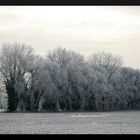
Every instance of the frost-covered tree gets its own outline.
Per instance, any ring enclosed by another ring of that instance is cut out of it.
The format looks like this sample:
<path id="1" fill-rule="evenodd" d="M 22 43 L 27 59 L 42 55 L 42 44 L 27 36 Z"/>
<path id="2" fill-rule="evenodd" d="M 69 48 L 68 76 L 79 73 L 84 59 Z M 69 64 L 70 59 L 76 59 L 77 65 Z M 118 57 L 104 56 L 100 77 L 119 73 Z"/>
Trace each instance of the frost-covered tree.
<path id="1" fill-rule="evenodd" d="M 123 68 L 122 67 L 121 72 L 123 79 L 122 87 L 123 87 L 121 94 L 122 97 L 123 95 L 125 99 L 127 104 L 126 108 L 133 108 L 133 104 L 134 106 L 133 101 L 135 100 L 136 96 L 137 87 L 136 86 L 136 79 L 137 81 L 136 77 L 135 72 L 132 68 Z"/>
<path id="2" fill-rule="evenodd" d="M 49 77 L 50 75 L 51 85 L 48 87 L 51 88 L 50 97 L 52 97 L 51 100 L 47 101 L 46 100 L 46 104 L 48 102 L 50 102 L 51 110 L 60 111 L 61 109 L 61 100 L 64 92 L 65 94 L 66 90 L 66 80 L 64 80 L 68 77 L 65 77 L 65 73 L 58 64 L 50 60 L 47 60 L 46 64 L 45 65 L 45 71 L 48 71 Z"/>
<path id="3" fill-rule="evenodd" d="M 136 109 L 137 104 L 140 96 L 139 95 L 139 91 L 140 76 L 140 72 L 131 68 L 123 67 L 124 68 L 120 68 L 120 70 L 114 76 L 112 80 L 113 91 L 114 93 L 113 108 L 114 110 L 127 109 Z"/>
<path id="4" fill-rule="evenodd" d="M 58 82 L 58 78 L 56 78 L 55 83 L 57 85 L 58 85 L 59 82 L 59 85 L 60 86 L 56 86 L 59 91 L 60 91 L 60 103 L 63 109 L 67 109 L 71 110 L 75 108 L 76 109 L 80 109 L 84 102 L 82 103 L 81 104 L 80 100 L 84 100 L 84 96 L 85 92 L 83 90 L 84 86 L 83 83 L 85 79 L 81 79 L 83 78 L 83 74 L 82 72 L 84 64 L 84 60 L 83 56 L 79 55 L 72 51 L 68 51 L 64 49 L 60 48 L 59 48 L 48 54 L 47 58 L 54 63 L 59 67 L 57 71 L 52 74 L 53 76 L 57 73 L 59 73 L 59 78 L 60 80 Z M 52 70 L 51 71 L 52 73 Z"/>
<path id="5" fill-rule="evenodd" d="M 101 52 L 97 52 L 99 53 L 96 53 L 90 56 L 88 60 L 91 67 L 95 68 L 96 67 L 100 68 L 107 81 L 107 89 L 109 89 L 105 92 L 107 93 L 102 97 L 103 104 L 102 102 L 103 106 L 103 110 L 107 110 L 111 108 L 113 109 L 113 103 L 114 97 L 115 95 L 113 90 L 112 79 L 114 76 L 118 71 L 120 69 L 122 65 L 122 58 L 120 56 L 116 56 L 109 53 Z"/>
<path id="6" fill-rule="evenodd" d="M 92 65 L 98 65 L 104 67 L 106 69 L 108 76 L 108 81 L 110 80 L 113 75 L 122 65 L 122 58 L 119 56 L 118 55 L 116 56 L 109 53 L 101 52 L 97 52 L 99 53 L 96 53 L 90 56 L 89 59 L 89 63 Z"/>
<path id="7" fill-rule="evenodd" d="M 33 58 L 33 49 L 30 47 L 23 44 L 13 43 L 15 44 L 3 44 L 1 49 L 0 56 L 0 70 L 2 77 L 2 79 L 5 85 L 6 91 L 8 95 L 8 107 L 9 111 L 15 111 L 17 108 L 17 104 L 18 106 L 19 99 L 22 95 L 23 92 L 24 94 L 24 87 L 20 84 L 23 83 L 24 76 L 28 71 L 30 68 L 32 64 Z M 21 88 L 18 87 L 17 84 L 20 85 Z M 22 82 L 21 81 L 22 79 Z M 22 91 L 19 91 L 20 90 Z"/>

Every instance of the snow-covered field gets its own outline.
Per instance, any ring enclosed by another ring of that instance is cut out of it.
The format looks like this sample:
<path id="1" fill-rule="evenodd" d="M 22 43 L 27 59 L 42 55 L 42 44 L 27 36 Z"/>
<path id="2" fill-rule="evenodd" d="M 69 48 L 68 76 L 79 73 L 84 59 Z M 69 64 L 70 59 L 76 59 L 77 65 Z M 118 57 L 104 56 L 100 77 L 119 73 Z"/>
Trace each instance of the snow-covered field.
<path id="1" fill-rule="evenodd" d="M 0 134 L 140 134 L 140 111 L 133 111 L 129 112 L 127 111 L 125 112 L 120 112 L 92 113 L 0 113 Z"/>

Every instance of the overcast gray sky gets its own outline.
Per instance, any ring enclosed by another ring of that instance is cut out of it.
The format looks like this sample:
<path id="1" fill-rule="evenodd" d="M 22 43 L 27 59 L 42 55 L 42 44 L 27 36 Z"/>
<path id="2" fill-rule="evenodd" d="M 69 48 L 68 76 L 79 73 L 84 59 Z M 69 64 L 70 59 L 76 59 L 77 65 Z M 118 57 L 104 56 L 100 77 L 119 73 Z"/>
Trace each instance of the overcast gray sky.
<path id="1" fill-rule="evenodd" d="M 140 6 L 0 6 L 0 43 L 9 42 L 7 43 L 17 42 L 24 43 L 33 47 L 38 54 L 44 55 L 48 50 L 52 50 L 60 46 L 80 53 L 86 56 L 92 53 L 100 51 L 110 52 L 113 54 L 117 54 L 122 56 L 124 60 L 124 65 L 129 66 L 140 69 Z"/>

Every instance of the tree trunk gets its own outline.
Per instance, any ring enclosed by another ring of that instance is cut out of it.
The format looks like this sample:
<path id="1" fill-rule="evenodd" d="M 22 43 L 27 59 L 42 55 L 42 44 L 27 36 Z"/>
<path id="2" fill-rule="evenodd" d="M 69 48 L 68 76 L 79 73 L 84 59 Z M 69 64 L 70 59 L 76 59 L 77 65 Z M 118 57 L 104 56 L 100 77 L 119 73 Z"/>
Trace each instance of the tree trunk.
<path id="1" fill-rule="evenodd" d="M 16 111 L 17 107 L 18 99 L 17 100 L 17 95 L 13 88 L 11 88 L 7 87 L 6 90 L 7 88 L 8 98 L 8 110 L 11 112 Z"/>

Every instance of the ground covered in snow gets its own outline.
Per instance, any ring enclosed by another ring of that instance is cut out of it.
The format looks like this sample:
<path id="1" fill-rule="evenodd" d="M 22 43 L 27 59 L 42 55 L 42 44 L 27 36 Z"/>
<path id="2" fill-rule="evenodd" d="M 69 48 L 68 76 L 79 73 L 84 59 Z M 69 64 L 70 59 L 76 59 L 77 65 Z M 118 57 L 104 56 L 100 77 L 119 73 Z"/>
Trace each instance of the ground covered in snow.
<path id="1" fill-rule="evenodd" d="M 140 111 L 127 111 L 123 112 L 119 112 L 93 113 L 42 113 L 0 113 L 0 134 L 140 134 Z"/>

